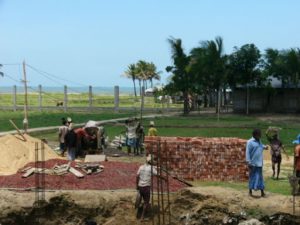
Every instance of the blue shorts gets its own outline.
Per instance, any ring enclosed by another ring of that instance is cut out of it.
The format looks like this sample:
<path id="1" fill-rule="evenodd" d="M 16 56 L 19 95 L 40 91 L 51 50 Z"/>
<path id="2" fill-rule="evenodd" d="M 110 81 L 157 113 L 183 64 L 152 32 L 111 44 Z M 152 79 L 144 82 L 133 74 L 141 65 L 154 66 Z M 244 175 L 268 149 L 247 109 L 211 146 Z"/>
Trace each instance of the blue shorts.
<path id="1" fill-rule="evenodd" d="M 127 141 L 127 146 L 134 147 L 136 147 L 137 142 L 136 138 L 128 138 Z"/>

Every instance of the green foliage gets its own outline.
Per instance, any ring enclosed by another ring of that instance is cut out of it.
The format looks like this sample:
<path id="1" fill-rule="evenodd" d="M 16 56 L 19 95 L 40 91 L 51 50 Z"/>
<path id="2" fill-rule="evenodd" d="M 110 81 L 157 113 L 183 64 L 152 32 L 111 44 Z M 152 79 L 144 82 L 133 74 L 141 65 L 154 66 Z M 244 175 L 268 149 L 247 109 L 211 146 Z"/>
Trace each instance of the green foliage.
<path id="1" fill-rule="evenodd" d="M 189 110 L 188 103 L 188 95 L 194 85 L 193 84 L 194 82 L 192 74 L 189 69 L 190 57 L 186 55 L 182 46 L 182 42 L 181 39 L 177 39 L 171 38 L 168 41 L 171 47 L 172 55 L 171 57 L 173 61 L 173 65 L 171 66 L 166 67 L 166 71 L 171 73 L 173 75 L 171 75 L 169 84 L 167 84 L 165 88 L 168 93 L 178 93 L 178 92 L 183 94 L 184 104 L 184 114 L 188 114 Z"/>
<path id="2" fill-rule="evenodd" d="M 156 65 L 152 62 L 147 62 L 143 60 L 139 60 L 137 63 L 128 65 L 127 69 L 124 73 L 124 76 L 128 78 L 132 79 L 134 86 L 134 90 L 135 96 L 137 96 L 136 91 L 135 80 L 138 80 L 139 84 L 140 92 L 141 93 L 142 82 L 143 86 L 147 85 L 147 81 L 149 80 L 152 88 L 153 86 L 153 80 L 160 80 L 160 71 L 158 71 Z"/>
<path id="3" fill-rule="evenodd" d="M 299 82 L 300 76 L 299 78 L 300 70 L 300 52 L 299 48 L 294 49 L 282 50 L 281 51 L 274 49 L 270 48 L 266 50 L 265 57 L 265 73 L 271 76 L 273 76 L 277 78 L 282 81 L 282 87 L 284 87 L 288 86 L 292 84 L 296 86 Z"/>
<path id="4" fill-rule="evenodd" d="M 235 87 L 238 84 L 244 85 L 249 84 L 255 84 L 256 87 L 262 84 L 264 79 L 260 70 L 261 56 L 259 49 L 253 44 L 246 44 L 239 48 L 236 46 L 234 51 L 228 58 L 228 64 L 227 79 L 228 83 L 231 87 Z"/>

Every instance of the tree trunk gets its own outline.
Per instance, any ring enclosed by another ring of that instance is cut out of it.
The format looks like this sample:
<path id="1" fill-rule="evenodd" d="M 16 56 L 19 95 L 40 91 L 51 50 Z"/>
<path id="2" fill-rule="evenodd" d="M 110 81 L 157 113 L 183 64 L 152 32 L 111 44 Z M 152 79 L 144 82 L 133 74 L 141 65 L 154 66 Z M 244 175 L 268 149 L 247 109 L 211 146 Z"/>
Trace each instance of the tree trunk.
<path id="1" fill-rule="evenodd" d="M 142 93 L 141 86 L 141 80 L 139 78 L 139 85 L 140 97 Z"/>
<path id="2" fill-rule="evenodd" d="M 153 88 L 153 80 L 154 79 L 150 78 L 151 88 Z"/>
<path id="3" fill-rule="evenodd" d="M 226 87 L 224 87 L 223 91 L 224 101 L 224 105 L 227 105 L 228 104 L 227 99 Z"/>
<path id="4" fill-rule="evenodd" d="M 136 98 L 137 96 L 136 89 L 135 80 L 136 79 L 131 79 L 133 80 L 134 90 L 134 94 Z"/>
<path id="5" fill-rule="evenodd" d="M 250 95 L 250 91 L 248 86 L 247 84 L 246 95 L 246 113 L 248 116 L 249 112 L 249 105 Z"/>
<path id="6" fill-rule="evenodd" d="M 208 95 L 206 90 L 204 94 L 204 100 L 203 98 L 204 102 L 204 108 L 207 108 L 208 106 Z"/>
<path id="7" fill-rule="evenodd" d="M 211 90 L 209 90 L 209 107 L 214 107 L 215 105 L 213 99 L 213 91 Z"/>
<path id="8" fill-rule="evenodd" d="M 186 91 L 183 92 L 184 104 L 184 112 L 183 110 L 184 115 L 188 115 L 189 113 L 189 105 L 188 92 Z"/>

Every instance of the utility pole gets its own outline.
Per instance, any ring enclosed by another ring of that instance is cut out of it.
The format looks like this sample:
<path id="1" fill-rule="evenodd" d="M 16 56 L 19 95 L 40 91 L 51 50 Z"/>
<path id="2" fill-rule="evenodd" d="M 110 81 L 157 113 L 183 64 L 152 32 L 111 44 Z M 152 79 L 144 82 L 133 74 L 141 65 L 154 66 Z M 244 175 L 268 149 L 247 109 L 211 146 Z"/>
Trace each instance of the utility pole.
<path id="1" fill-rule="evenodd" d="M 28 125 L 28 102 L 27 85 L 26 72 L 26 68 L 25 59 L 23 62 L 23 71 L 24 81 L 23 79 L 24 85 L 24 91 L 25 93 L 24 98 L 25 96 L 24 101 L 24 117 L 23 124 L 24 132 L 27 133 Z"/>

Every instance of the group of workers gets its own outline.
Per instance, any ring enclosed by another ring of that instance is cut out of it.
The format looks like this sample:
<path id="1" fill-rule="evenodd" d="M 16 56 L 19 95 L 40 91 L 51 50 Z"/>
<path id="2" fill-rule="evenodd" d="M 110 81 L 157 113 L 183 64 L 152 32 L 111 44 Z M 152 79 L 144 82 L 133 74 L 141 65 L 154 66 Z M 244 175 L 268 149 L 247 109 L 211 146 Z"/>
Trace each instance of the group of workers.
<path id="1" fill-rule="evenodd" d="M 59 128 L 58 133 L 59 145 L 61 156 L 64 156 L 65 152 L 67 152 L 67 158 L 71 161 L 75 160 L 76 156 L 84 156 L 85 152 L 84 151 L 89 148 L 102 150 L 106 148 L 106 144 L 105 140 L 106 136 L 105 130 L 103 126 L 98 126 L 95 121 L 88 121 L 83 127 L 75 128 L 71 118 L 69 117 L 66 119 L 62 117 L 62 124 Z M 143 144 L 145 135 L 144 128 L 138 120 L 137 118 L 130 118 L 125 121 L 125 129 L 126 139 L 125 144 L 127 147 L 127 151 L 130 155 L 133 148 L 134 155 L 138 155 L 143 154 Z M 157 130 L 154 126 L 154 121 L 150 121 L 148 133 L 148 136 L 157 136 Z"/>
<path id="2" fill-rule="evenodd" d="M 90 121 L 86 123 L 84 127 L 75 128 L 73 124 L 72 120 L 69 116 L 68 119 L 62 118 L 62 124 L 59 128 L 58 133 L 59 143 L 59 147 L 61 152 L 61 156 L 64 156 L 65 152 L 67 152 L 67 158 L 71 161 L 75 160 L 76 156 L 83 156 L 84 154 L 83 150 L 86 148 L 91 147 L 99 149 L 103 148 L 105 144 L 104 141 L 105 135 L 105 131 L 102 126 L 98 127 L 94 121 Z"/>
<path id="3" fill-rule="evenodd" d="M 145 135 L 144 128 L 138 120 L 137 118 L 133 119 L 134 118 L 131 118 L 125 121 L 125 131 L 126 139 L 125 143 L 127 147 L 127 150 L 128 154 L 131 154 L 132 147 L 134 152 L 134 155 L 138 155 L 143 154 L 143 147 L 144 139 Z M 148 136 L 157 136 L 157 130 L 154 126 L 154 121 L 150 121 L 148 133 Z"/>
<path id="4" fill-rule="evenodd" d="M 281 153 L 284 152 L 288 158 L 289 158 L 285 151 L 284 147 L 282 143 L 279 138 L 278 131 L 273 133 L 273 135 L 267 135 L 268 140 L 270 145 L 262 145 L 261 138 L 262 134 L 260 129 L 254 129 L 252 133 L 252 137 L 247 141 L 246 150 L 246 161 L 248 165 L 249 171 L 249 195 L 253 197 L 253 190 L 260 190 L 261 194 L 261 197 L 265 197 L 265 193 L 264 190 L 265 188 L 263 176 L 263 151 L 268 149 L 270 150 L 272 165 L 272 177 L 278 180 L 279 179 L 281 160 L 282 162 L 282 157 Z M 294 163 L 295 168 L 294 168 L 296 176 L 299 180 L 298 185 L 298 191 L 300 194 L 300 134 L 297 141 L 296 139 L 293 143 L 296 144 L 294 156 L 295 156 Z M 276 164 L 277 166 L 277 173 L 276 170 Z"/>

